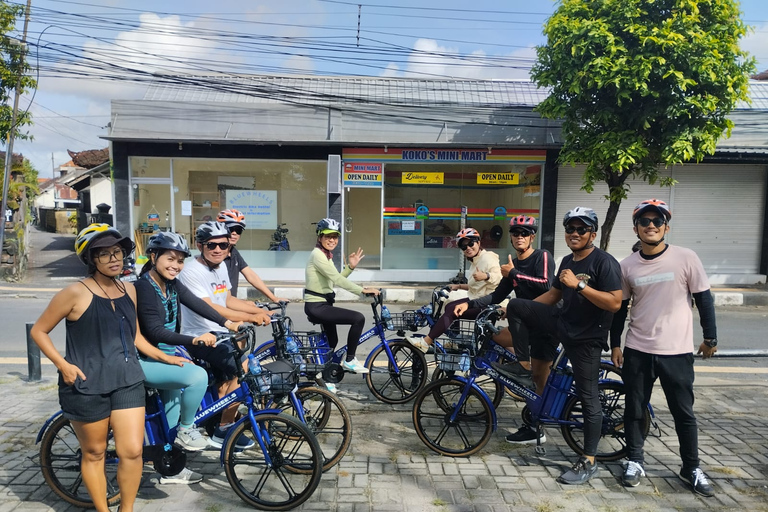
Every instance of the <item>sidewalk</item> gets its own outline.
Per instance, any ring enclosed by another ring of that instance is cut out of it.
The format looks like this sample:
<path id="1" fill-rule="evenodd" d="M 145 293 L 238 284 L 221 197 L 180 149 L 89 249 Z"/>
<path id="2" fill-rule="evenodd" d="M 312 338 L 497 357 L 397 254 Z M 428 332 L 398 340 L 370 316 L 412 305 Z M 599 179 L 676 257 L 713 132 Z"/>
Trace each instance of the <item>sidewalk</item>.
<path id="1" fill-rule="evenodd" d="M 75 236 L 43 232 L 32 226 L 30 230 L 30 240 L 32 248 L 26 280 L 19 283 L 7 283 L 0 280 L 0 295 L 46 297 L 51 296 L 70 283 L 85 276 L 85 268 L 72 250 Z M 446 283 L 376 283 L 372 282 L 365 285 L 384 289 L 384 300 L 389 303 L 414 303 L 420 305 L 429 303 L 433 288 Z M 712 288 L 716 306 L 768 306 L 768 288 Z M 277 297 L 283 297 L 293 301 L 302 300 L 304 284 L 299 282 L 266 282 Z M 249 294 L 240 297 L 254 300 L 259 298 L 256 291 L 241 278 L 240 292 Z M 358 296 L 338 288 L 336 300 L 340 302 L 361 300 Z"/>
<path id="2" fill-rule="evenodd" d="M 377 402 L 359 377 L 347 376 L 340 385 L 340 396 L 351 413 L 354 427 L 352 445 L 341 463 L 326 473 L 312 499 L 296 510 L 350 512 L 404 511 L 409 512 L 513 512 L 600 511 L 606 512 L 731 510 L 768 511 L 768 387 L 764 378 L 757 383 L 708 372 L 697 375 L 697 415 L 699 420 L 702 466 L 716 486 L 717 496 L 704 499 L 693 494 L 678 480 L 679 460 L 672 421 L 658 389 L 653 401 L 663 434 L 646 442 L 646 477 L 637 488 L 624 488 L 620 482 L 620 463 L 600 463 L 600 476 L 584 486 L 569 487 L 556 483 L 556 477 L 576 459 L 557 429 L 547 429 L 546 455 L 537 455 L 532 446 L 516 447 L 505 442 L 503 436 L 518 425 L 522 405 L 505 398 L 499 410 L 499 427 L 486 447 L 474 457 L 456 459 L 440 456 L 425 448 L 413 430 L 410 404 L 392 406 Z M 34 440 L 45 419 L 58 409 L 53 367 L 43 365 L 44 381 L 30 384 L 20 376 L 21 367 L 0 374 L 4 395 L 13 398 L 13 406 L 0 410 L 0 512 L 18 511 L 77 510 L 58 500 L 44 482 L 34 457 L 39 449 Z M 188 467 L 205 475 L 202 483 L 191 485 L 158 485 L 158 475 L 146 465 L 136 510 L 147 512 L 212 512 L 228 510 L 251 510 L 232 492 L 219 463 L 218 452 L 207 451 L 189 455 Z"/>

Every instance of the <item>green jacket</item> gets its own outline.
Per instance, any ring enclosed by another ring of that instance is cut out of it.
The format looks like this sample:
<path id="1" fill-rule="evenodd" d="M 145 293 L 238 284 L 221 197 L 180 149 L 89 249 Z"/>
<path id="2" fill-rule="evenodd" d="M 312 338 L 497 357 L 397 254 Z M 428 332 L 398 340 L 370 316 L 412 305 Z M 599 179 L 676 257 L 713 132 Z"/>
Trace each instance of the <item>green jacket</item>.
<path id="1" fill-rule="evenodd" d="M 332 260 L 328 259 L 323 251 L 316 247 L 312 251 L 305 270 L 305 289 L 322 294 L 329 294 L 333 292 L 334 286 L 339 287 L 356 294 L 361 294 L 363 289 L 362 287 L 347 279 L 353 270 L 346 265 L 340 274 L 334 265 Z M 304 298 L 305 302 L 325 302 L 325 299 L 313 295 L 305 294 Z"/>

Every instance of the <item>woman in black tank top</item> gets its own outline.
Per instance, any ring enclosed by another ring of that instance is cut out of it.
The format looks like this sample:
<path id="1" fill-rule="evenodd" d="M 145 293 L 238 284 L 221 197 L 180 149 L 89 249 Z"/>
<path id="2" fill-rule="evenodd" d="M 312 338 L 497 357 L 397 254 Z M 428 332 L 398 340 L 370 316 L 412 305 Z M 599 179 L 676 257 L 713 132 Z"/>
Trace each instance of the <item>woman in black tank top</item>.
<path id="1" fill-rule="evenodd" d="M 118 473 L 121 495 L 121 511 L 132 512 L 141 477 L 143 464 L 142 457 L 144 422 L 144 377 L 136 352 L 137 348 L 150 357 L 172 364 L 183 364 L 188 361 L 167 355 L 147 342 L 138 330 L 136 315 L 136 294 L 133 285 L 116 280 L 123 267 L 123 258 L 133 250 L 133 243 L 107 224 L 92 224 L 79 233 L 75 242 L 76 253 L 88 268 L 89 277 L 58 292 L 32 328 L 31 335 L 42 351 L 57 367 L 59 374 L 59 398 L 64 416 L 70 420 L 82 449 L 81 474 L 96 509 L 108 512 L 104 464 L 107 438 L 111 424 L 119 460 Z M 62 357 L 53 345 L 49 333 L 66 318 L 66 355 Z"/>

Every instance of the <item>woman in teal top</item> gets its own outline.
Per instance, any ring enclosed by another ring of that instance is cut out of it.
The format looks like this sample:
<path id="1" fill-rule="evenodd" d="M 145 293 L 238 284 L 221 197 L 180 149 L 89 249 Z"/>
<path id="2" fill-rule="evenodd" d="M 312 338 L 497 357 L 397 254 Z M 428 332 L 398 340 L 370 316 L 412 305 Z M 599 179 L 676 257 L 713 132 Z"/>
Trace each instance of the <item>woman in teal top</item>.
<path id="1" fill-rule="evenodd" d="M 338 271 L 332 262 L 332 253 L 339 243 L 340 235 L 339 223 L 335 219 L 325 218 L 317 223 L 317 243 L 307 263 L 305 277 L 306 281 L 304 293 L 305 313 L 310 321 L 321 324 L 326 334 L 330 347 L 335 350 L 338 343 L 337 325 L 350 325 L 347 341 L 347 354 L 342 366 L 347 371 L 358 373 L 368 373 L 367 369 L 355 357 L 357 345 L 365 323 L 364 315 L 356 311 L 333 306 L 335 300 L 334 285 L 356 294 L 371 294 L 376 295 L 380 292 L 374 288 L 364 288 L 347 279 L 364 256 L 362 248 L 350 254 L 342 272 Z"/>

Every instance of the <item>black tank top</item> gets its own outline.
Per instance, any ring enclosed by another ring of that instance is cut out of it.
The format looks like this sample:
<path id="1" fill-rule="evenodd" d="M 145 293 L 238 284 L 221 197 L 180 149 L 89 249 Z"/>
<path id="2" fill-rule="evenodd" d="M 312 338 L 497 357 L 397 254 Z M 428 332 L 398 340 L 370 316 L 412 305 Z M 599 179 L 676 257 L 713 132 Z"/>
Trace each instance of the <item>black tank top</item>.
<path id="1" fill-rule="evenodd" d="M 78 377 L 74 384 L 75 389 L 84 394 L 103 394 L 144 381 L 144 375 L 139 362 L 134 342 L 136 331 L 136 312 L 134 303 L 127 294 L 112 300 L 98 296 L 83 283 L 92 293 L 91 304 L 77 321 L 66 320 L 66 360 L 80 368 L 86 377 L 85 382 Z M 58 386 L 65 386 L 60 374 Z M 114 301 L 115 309 L 111 308 Z"/>

